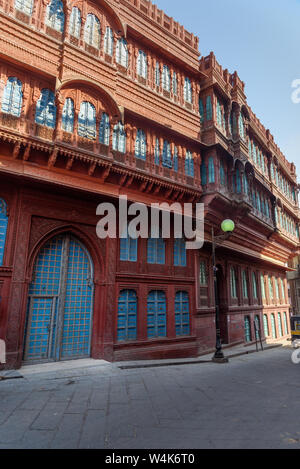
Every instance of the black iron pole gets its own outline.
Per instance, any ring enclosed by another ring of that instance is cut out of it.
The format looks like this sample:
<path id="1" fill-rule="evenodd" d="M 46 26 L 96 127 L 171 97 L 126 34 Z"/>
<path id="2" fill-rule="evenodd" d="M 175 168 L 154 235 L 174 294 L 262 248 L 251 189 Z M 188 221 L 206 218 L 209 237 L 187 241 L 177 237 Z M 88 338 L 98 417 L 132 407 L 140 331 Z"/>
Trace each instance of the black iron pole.
<path id="1" fill-rule="evenodd" d="M 213 357 L 213 361 L 221 363 L 225 363 L 229 361 L 224 356 L 222 349 L 221 336 L 220 327 L 219 304 L 218 290 L 217 279 L 217 272 L 215 252 L 215 244 L 214 229 L 212 226 L 212 253 L 213 275 L 214 288 L 215 306 L 215 313 L 216 335 L 216 349 L 215 353 Z"/>

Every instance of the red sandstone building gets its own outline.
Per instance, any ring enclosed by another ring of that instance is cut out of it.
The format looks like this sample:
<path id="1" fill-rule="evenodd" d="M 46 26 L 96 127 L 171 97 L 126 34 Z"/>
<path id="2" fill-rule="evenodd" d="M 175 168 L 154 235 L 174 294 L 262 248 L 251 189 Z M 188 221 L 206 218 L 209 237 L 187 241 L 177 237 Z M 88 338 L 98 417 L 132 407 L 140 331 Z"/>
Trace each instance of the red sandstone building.
<path id="1" fill-rule="evenodd" d="M 295 166 L 288 162 L 264 127 L 247 104 L 243 82 L 218 64 L 213 53 L 199 59 L 197 38 L 147 0 L 0 0 L 1 70 L 0 94 L 0 338 L 7 342 L 7 367 L 18 367 L 22 363 L 87 357 L 115 360 L 195 355 L 215 347 L 215 316 L 211 261 L 211 226 L 217 230 L 224 217 L 234 219 L 236 226 L 233 236 L 217 249 L 218 285 L 221 310 L 221 332 L 224 345 L 254 341 L 254 320 L 260 323 L 263 337 L 279 338 L 289 333 L 289 304 L 286 279 L 287 262 L 299 248 L 299 215 Z M 205 204 L 205 246 L 199 251 L 185 250 L 185 241 L 172 239 L 140 240 L 98 239 L 96 233 L 96 208 L 100 202 L 118 203 L 119 195 L 127 195 L 129 202 L 201 202 Z"/>

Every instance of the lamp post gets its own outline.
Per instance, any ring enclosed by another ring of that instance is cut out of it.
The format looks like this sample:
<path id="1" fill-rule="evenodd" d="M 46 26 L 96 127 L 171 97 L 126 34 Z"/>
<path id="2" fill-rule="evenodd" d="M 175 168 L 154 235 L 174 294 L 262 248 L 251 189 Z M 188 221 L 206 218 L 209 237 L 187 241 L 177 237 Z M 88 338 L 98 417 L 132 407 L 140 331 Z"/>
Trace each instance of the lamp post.
<path id="1" fill-rule="evenodd" d="M 222 222 L 221 228 L 224 234 L 216 236 L 214 234 L 214 229 L 212 226 L 212 255 L 213 271 L 214 285 L 215 307 L 215 313 L 216 335 L 216 350 L 212 360 L 218 363 L 227 363 L 229 359 L 224 356 L 222 349 L 220 329 L 220 324 L 219 303 L 217 281 L 217 274 L 216 259 L 215 254 L 216 244 L 221 242 L 229 238 L 235 227 L 235 223 L 231 220 L 227 219 Z"/>

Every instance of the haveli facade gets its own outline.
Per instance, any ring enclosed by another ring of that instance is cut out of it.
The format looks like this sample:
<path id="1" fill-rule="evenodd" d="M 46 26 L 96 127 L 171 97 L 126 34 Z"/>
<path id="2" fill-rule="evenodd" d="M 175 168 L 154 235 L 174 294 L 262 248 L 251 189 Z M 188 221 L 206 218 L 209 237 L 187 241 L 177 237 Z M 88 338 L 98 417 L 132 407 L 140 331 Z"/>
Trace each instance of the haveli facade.
<path id="1" fill-rule="evenodd" d="M 221 332 L 224 345 L 255 340 L 254 320 L 259 323 L 263 338 L 286 336 L 289 332 L 289 304 L 286 279 L 287 263 L 299 250 L 299 208 L 295 166 L 287 161 L 275 142 L 247 104 L 245 86 L 236 72 L 231 74 L 220 66 L 213 53 L 199 59 L 198 39 L 147 0 L 0 0 L 1 61 L 0 102 L 0 182 L 0 337 L 7 342 L 7 367 L 19 367 L 22 362 L 60 360 L 90 356 L 110 360 L 193 356 L 215 348 L 215 315 L 211 262 L 211 226 L 217 231 L 223 218 L 232 218 L 237 226 L 233 235 L 217 249 L 219 299 L 221 308 Z M 205 246 L 199 251 L 185 250 L 185 241 L 176 239 L 102 240 L 96 237 L 96 208 L 101 201 L 118 202 L 119 195 L 127 195 L 128 200 L 150 204 L 154 202 L 205 203 Z"/>

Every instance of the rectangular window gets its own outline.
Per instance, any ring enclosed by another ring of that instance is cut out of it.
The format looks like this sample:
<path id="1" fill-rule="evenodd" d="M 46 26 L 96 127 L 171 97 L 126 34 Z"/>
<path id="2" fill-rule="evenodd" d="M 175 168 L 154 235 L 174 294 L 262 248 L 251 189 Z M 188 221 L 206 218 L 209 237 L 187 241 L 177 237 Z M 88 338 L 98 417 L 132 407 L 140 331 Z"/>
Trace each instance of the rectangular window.
<path id="1" fill-rule="evenodd" d="M 206 266 L 206 262 L 204 261 L 200 261 L 200 265 L 199 280 L 200 285 L 207 285 L 207 281 Z"/>

